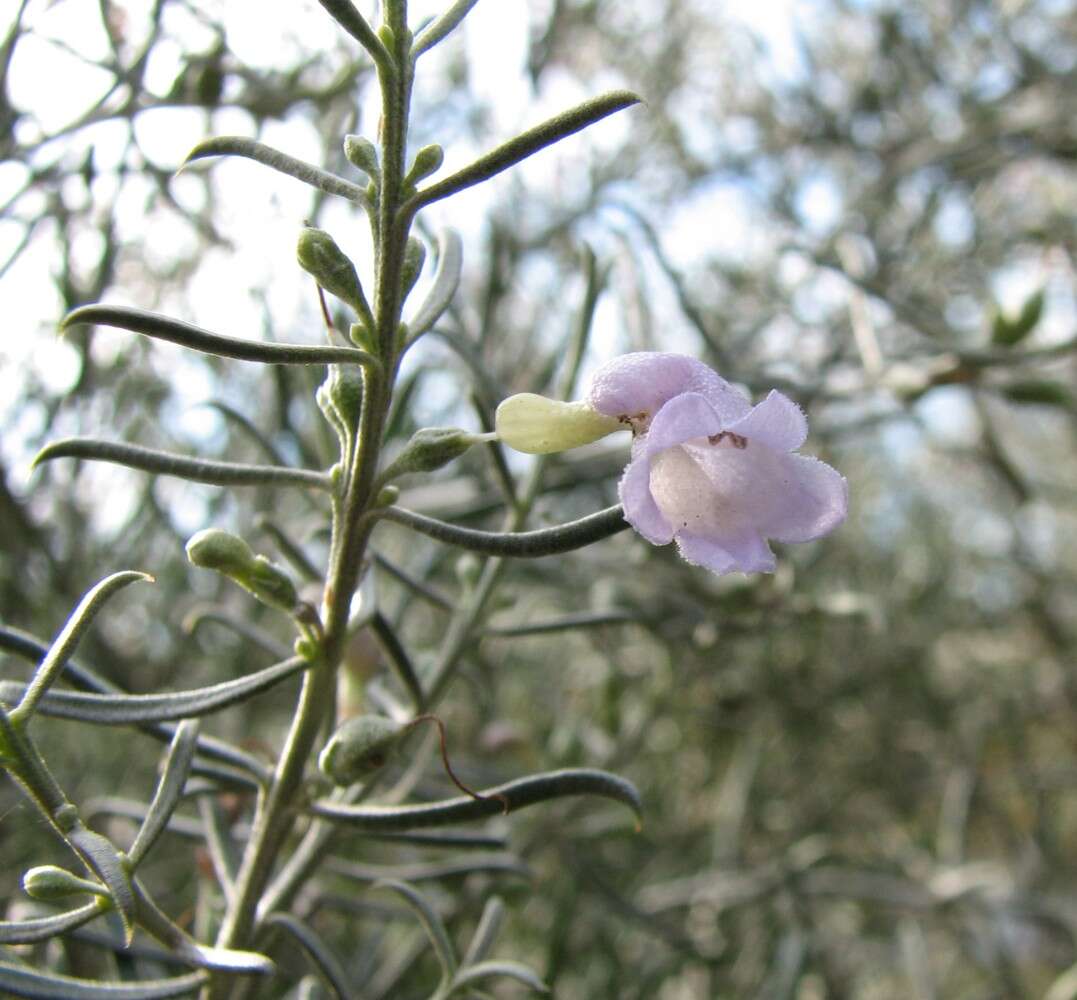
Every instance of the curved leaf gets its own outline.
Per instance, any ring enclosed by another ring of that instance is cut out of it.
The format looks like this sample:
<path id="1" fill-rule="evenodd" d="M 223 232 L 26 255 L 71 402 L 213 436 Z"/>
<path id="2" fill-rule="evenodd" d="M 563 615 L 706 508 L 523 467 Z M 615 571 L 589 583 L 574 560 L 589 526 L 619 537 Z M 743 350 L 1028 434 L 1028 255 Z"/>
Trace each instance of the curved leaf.
<path id="1" fill-rule="evenodd" d="M 349 985 L 347 973 L 319 936 L 308 926 L 290 914 L 279 912 L 273 912 L 263 922 L 268 926 L 275 926 L 290 934 L 297 942 L 321 980 L 338 1000 L 349 1000 L 356 995 Z"/>
<path id="2" fill-rule="evenodd" d="M 191 481 L 220 486 L 289 485 L 328 490 L 332 489 L 332 481 L 327 474 L 311 470 L 273 466 L 263 466 L 204 460 L 129 444 L 88 438 L 75 437 L 52 442 L 40 451 L 34 459 L 33 466 L 60 458 L 75 458 L 108 462 L 151 473 L 174 476 Z"/>
<path id="3" fill-rule="evenodd" d="M 462 267 L 462 244 L 459 236 L 453 229 L 446 229 L 440 234 L 438 259 L 432 286 L 412 319 L 408 324 L 409 340 L 416 339 L 433 326 L 449 306 L 459 284 Z"/>
<path id="4" fill-rule="evenodd" d="M 319 800 L 311 804 L 310 811 L 318 816 L 365 830 L 406 830 L 481 819 L 501 814 L 507 801 L 509 811 L 560 797 L 587 794 L 610 798 L 629 806 L 638 818 L 641 813 L 641 802 L 638 791 L 629 781 L 608 772 L 592 769 L 565 769 L 530 776 L 482 791 L 482 799 L 475 799 L 463 796 L 437 802 L 403 806 L 375 805 L 345 805 L 327 800 Z"/>
<path id="5" fill-rule="evenodd" d="M 135 896 L 128 871 L 116 847 L 106 838 L 90 830 L 80 823 L 76 823 L 71 829 L 64 831 L 64 837 L 108 889 L 110 899 L 123 924 L 126 944 L 130 944 L 134 929 Z"/>
<path id="6" fill-rule="evenodd" d="M 79 927 L 105 912 L 109 904 L 101 900 L 94 900 L 78 908 L 49 916 L 19 921 L 0 921 L 0 945 L 28 944 L 48 939 Z"/>
<path id="7" fill-rule="evenodd" d="M 533 970 L 520 963 L 504 960 L 500 961 L 494 960 L 479 963 L 461 970 L 454 978 L 451 992 L 455 992 L 463 987 L 470 986 L 482 980 L 494 977 L 507 977 L 522 983 L 536 992 L 547 994 L 550 989 Z"/>
<path id="8" fill-rule="evenodd" d="M 495 942 L 504 920 L 505 908 L 501 898 L 493 895 L 486 902 L 479 922 L 473 934 L 462 962 L 465 967 L 474 965 L 484 960 Z"/>
<path id="9" fill-rule="evenodd" d="M 32 715 L 38 703 L 64 669 L 65 664 L 73 653 L 82 635 L 106 601 L 119 590 L 136 581 L 153 581 L 153 577 L 137 571 L 124 571 L 112 575 L 101 581 L 84 596 L 53 643 L 28 684 L 19 702 L 10 713 L 11 723 L 17 727 L 25 724 Z"/>
<path id="10" fill-rule="evenodd" d="M 6 996 L 33 998 L 33 1000 L 158 1000 L 189 995 L 202 986 L 207 978 L 203 971 L 169 979 L 119 982 L 98 982 L 52 973 L 42 972 L 28 967 L 0 961 L 0 993 Z"/>
<path id="11" fill-rule="evenodd" d="M 310 663 L 303 658 L 296 656 L 252 674 L 208 687 L 172 693 L 143 695 L 102 695 L 68 691 L 51 691 L 39 703 L 39 711 L 45 715 L 104 725 L 168 721 L 210 714 L 263 691 L 305 669 Z M 0 681 L 0 701 L 9 701 L 20 696 L 24 686 L 16 682 Z"/>
<path id="12" fill-rule="evenodd" d="M 430 939 L 443 974 L 443 981 L 450 981 L 457 968 L 457 958 L 446 928 L 440 916 L 426 897 L 408 883 L 399 880 L 387 879 L 374 884 L 373 889 L 386 888 L 395 891 L 416 915 Z"/>
<path id="13" fill-rule="evenodd" d="M 365 207 L 369 204 L 365 190 L 360 186 L 252 139 L 238 136 L 222 136 L 209 139 L 199 143 L 193 148 L 184 161 L 183 167 L 197 160 L 209 157 L 232 155 L 251 159 L 327 193 L 342 197 Z"/>
<path id="14" fill-rule="evenodd" d="M 230 766 L 221 769 L 210 763 L 197 761 L 192 766 L 192 772 L 220 781 L 250 785 L 252 781 L 255 785 L 268 783 L 269 769 L 256 757 L 227 742 L 201 733 L 198 737 L 198 753 Z M 39 662 L 48 653 L 48 647 L 36 638 L 17 629 L 0 628 L 0 648 L 35 663 Z M 125 694 L 119 687 L 78 662 L 69 659 L 65 664 L 64 675 L 77 687 L 97 694 Z M 162 742 L 172 742 L 176 726 L 170 723 L 139 723 L 139 729 Z"/>
<path id="15" fill-rule="evenodd" d="M 493 532 L 467 528 L 442 521 L 396 506 L 387 507 L 377 513 L 380 518 L 400 524 L 440 541 L 488 555 L 522 558 L 533 558 L 569 552 L 611 536 L 629 527 L 620 504 L 577 520 L 553 527 L 523 532 Z"/>
<path id="16" fill-rule="evenodd" d="M 204 353 L 240 360 L 273 364 L 305 365 L 339 363 L 378 364 L 377 360 L 367 352 L 355 348 L 327 345 L 282 344 L 248 340 L 220 335 L 176 319 L 130 307 L 94 304 L 75 309 L 65 317 L 61 324 L 62 332 L 75 325 L 88 324 L 114 327 L 172 343 Z"/>
<path id="17" fill-rule="evenodd" d="M 132 870 L 136 868 L 166 826 L 180 799 L 196 752 L 199 726 L 198 719 L 186 719 L 178 725 L 166 757 L 161 777 L 153 799 L 131 847 L 127 854 Z"/>

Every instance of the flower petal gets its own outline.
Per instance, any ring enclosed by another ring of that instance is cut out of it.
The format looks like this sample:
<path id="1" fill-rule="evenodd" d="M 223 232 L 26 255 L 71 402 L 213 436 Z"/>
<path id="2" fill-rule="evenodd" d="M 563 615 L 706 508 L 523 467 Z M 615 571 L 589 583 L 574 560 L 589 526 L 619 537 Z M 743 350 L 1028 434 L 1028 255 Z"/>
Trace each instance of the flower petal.
<path id="1" fill-rule="evenodd" d="M 722 419 L 708 399 L 701 394 L 693 392 L 686 392 L 670 400 L 658 410 L 651 423 L 649 430 L 643 439 L 643 455 L 653 458 L 662 451 L 691 439 L 702 438 L 719 433 L 722 429 Z"/>
<path id="2" fill-rule="evenodd" d="M 780 392 L 772 390 L 765 399 L 752 408 L 750 412 L 735 422 L 726 426 L 727 430 L 754 441 L 758 441 L 778 451 L 794 451 L 804 443 L 808 432 L 807 420 L 799 406 Z"/>
<path id="3" fill-rule="evenodd" d="M 758 572 L 773 572 L 776 567 L 775 557 L 766 542 L 757 531 L 749 529 L 742 534 L 725 537 L 706 537 L 689 532 L 679 532 L 676 537 L 680 554 L 690 563 L 702 566 L 720 575 L 736 571 L 745 573 Z"/>
<path id="4" fill-rule="evenodd" d="M 624 509 L 625 517 L 635 530 L 654 545 L 667 545 L 673 538 L 673 529 L 656 504 L 650 489 L 650 460 L 640 456 L 629 463 L 619 485 L 619 496 Z"/>
<path id="5" fill-rule="evenodd" d="M 653 415 L 668 401 L 686 392 L 701 393 L 725 421 L 735 420 L 748 412 L 751 404 L 739 391 L 702 362 L 685 355 L 656 352 L 636 352 L 616 358 L 598 370 L 592 378 L 588 401 L 596 411 L 615 418 L 632 417 L 642 414 Z"/>
<path id="6" fill-rule="evenodd" d="M 844 477 L 829 465 L 817 459 L 800 455 L 783 455 L 782 460 L 783 472 L 766 505 L 766 514 L 755 522 L 763 534 L 778 541 L 788 543 L 804 542 L 818 538 L 832 530 L 845 520 L 848 512 L 848 484 Z"/>

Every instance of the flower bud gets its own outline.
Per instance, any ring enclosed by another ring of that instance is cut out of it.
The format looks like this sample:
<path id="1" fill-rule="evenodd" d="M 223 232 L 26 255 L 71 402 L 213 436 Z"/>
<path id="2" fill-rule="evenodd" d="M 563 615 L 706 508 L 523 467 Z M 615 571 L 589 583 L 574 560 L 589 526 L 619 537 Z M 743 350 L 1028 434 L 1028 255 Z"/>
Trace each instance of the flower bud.
<path id="1" fill-rule="evenodd" d="M 346 786 L 370 776 L 384 766 L 397 741 L 405 729 L 406 725 L 382 716 L 362 715 L 348 720 L 342 724 L 330 739 L 319 755 L 318 766 L 322 773 L 338 786 Z"/>
<path id="2" fill-rule="evenodd" d="M 509 397 L 500 404 L 495 415 L 495 426 L 499 439 L 515 450 L 531 454 L 545 454 L 574 448 L 595 441 L 624 427 L 616 418 L 600 414 L 584 402 L 559 402 L 529 392 Z"/>
<path id="3" fill-rule="evenodd" d="M 297 244 L 297 258 L 301 267 L 313 276 L 321 287 L 347 304 L 360 313 L 364 312 L 365 297 L 354 265 L 326 231 L 310 227 L 304 227 Z"/>
<path id="4" fill-rule="evenodd" d="M 483 436 L 455 428 L 422 428 L 414 433 L 401 452 L 384 471 L 380 477 L 383 484 L 408 473 L 433 471 L 464 454 L 472 445 L 483 440 Z"/>
<path id="5" fill-rule="evenodd" d="M 406 297 L 413 287 L 420 276 L 426 255 L 426 249 L 422 241 L 414 237 L 409 237 L 405 247 L 402 265 L 402 288 L 403 296 Z"/>
<path id="6" fill-rule="evenodd" d="M 352 164 L 372 178 L 377 178 L 381 175 L 376 147 L 370 140 L 358 135 L 346 135 L 344 141 L 344 150 L 346 157 Z"/>
<path id="7" fill-rule="evenodd" d="M 417 185 L 420 181 L 434 173 L 441 167 L 444 159 L 444 153 L 442 147 L 437 144 L 431 144 L 422 148 L 417 152 L 411 167 L 404 181 L 405 187 Z"/>
<path id="8" fill-rule="evenodd" d="M 206 529 L 199 532 L 189 540 L 186 546 L 186 554 L 191 563 L 200 568 L 215 570 L 229 576 L 245 571 L 254 560 L 254 553 L 243 539 L 228 532 L 218 529 Z"/>
<path id="9" fill-rule="evenodd" d="M 107 891 L 103 886 L 80 877 L 65 869 L 50 864 L 29 869 L 23 876 L 23 890 L 35 900 L 48 901 L 60 899 L 76 893 L 89 893 L 97 895 L 107 895 Z"/>
<path id="10" fill-rule="evenodd" d="M 248 591 L 264 604 L 292 613 L 299 602 L 295 585 L 285 570 L 260 555 L 255 555 L 243 539 L 219 529 L 205 529 L 191 538 L 186 547 L 188 559 L 195 566 L 216 571 L 228 577 Z"/>

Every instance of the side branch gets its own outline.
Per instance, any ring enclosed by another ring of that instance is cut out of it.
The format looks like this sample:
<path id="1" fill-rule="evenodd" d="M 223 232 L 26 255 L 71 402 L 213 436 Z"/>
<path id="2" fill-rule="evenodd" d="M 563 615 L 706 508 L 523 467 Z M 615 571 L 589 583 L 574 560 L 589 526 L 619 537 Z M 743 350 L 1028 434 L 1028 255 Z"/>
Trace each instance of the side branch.
<path id="1" fill-rule="evenodd" d="M 533 558 L 569 552 L 609 537 L 629 527 L 619 504 L 602 511 L 558 526 L 524 532 L 495 532 L 466 528 L 393 506 L 377 511 L 377 517 L 400 524 L 440 541 L 487 555 L 521 558 Z"/>
<path id="2" fill-rule="evenodd" d="M 378 364 L 373 355 L 358 349 L 338 346 L 281 344 L 253 341 L 216 334 L 188 323 L 135 308 L 95 304 L 74 309 L 61 323 L 62 332 L 78 324 L 102 325 L 126 330 L 156 339 L 170 342 L 204 353 L 246 361 L 276 364 L 312 364 L 351 363 L 367 365 Z"/>

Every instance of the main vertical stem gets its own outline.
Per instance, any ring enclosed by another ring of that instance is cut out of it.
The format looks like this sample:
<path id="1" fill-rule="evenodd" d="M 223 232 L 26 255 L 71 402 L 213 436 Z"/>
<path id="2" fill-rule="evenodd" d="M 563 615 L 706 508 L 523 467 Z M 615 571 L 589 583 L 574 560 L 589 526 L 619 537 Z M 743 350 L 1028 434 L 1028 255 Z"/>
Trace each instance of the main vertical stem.
<path id="1" fill-rule="evenodd" d="M 361 576 L 371 524 L 362 517 L 375 504 L 374 487 L 382 438 L 397 363 L 396 344 L 402 309 L 401 273 L 410 220 L 401 218 L 412 70 L 405 0 L 385 0 L 383 27 L 392 35 L 392 66 L 378 67 L 382 98 L 381 147 L 381 185 L 375 234 L 375 334 L 381 369 L 363 367 L 364 389 L 361 415 L 351 455 L 344 456 L 340 500 L 334 506 L 330 565 L 323 599 L 324 639 L 319 659 L 306 672 L 295 716 L 270 786 L 258 797 L 252 829 L 230 903 L 216 941 L 219 947 L 250 948 L 257 931 L 255 913 L 281 851 L 294 828 L 305 769 L 321 727 L 333 709 L 334 678 L 346 644 L 350 605 Z M 215 974 L 206 993 L 213 1000 L 227 996 L 232 978 Z"/>

